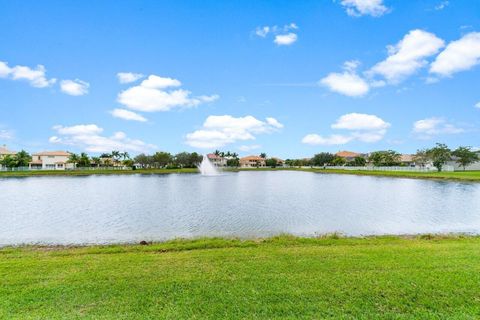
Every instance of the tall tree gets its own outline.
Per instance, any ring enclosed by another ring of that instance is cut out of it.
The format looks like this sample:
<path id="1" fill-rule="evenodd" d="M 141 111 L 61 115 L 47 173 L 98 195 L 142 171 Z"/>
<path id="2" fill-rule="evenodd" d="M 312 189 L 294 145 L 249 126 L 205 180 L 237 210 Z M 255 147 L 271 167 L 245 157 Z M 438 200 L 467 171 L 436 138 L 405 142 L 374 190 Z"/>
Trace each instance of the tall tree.
<path id="1" fill-rule="evenodd" d="M 266 153 L 261 153 L 260 156 L 261 158 L 266 159 L 267 155 Z"/>
<path id="2" fill-rule="evenodd" d="M 466 167 L 467 166 L 477 161 L 479 161 L 479 157 L 477 153 L 472 151 L 471 152 L 471 147 L 464 147 L 460 146 L 452 152 L 452 155 L 456 157 L 456 162 L 463 167 L 464 172 Z"/>
<path id="3" fill-rule="evenodd" d="M 16 154 L 14 158 L 15 158 L 16 166 L 19 167 L 27 167 L 32 158 L 31 157 L 25 150 L 22 150 Z"/>
<path id="4" fill-rule="evenodd" d="M 71 153 L 68 160 L 68 163 L 72 163 L 74 165 L 74 169 L 76 167 L 78 162 L 79 162 L 79 158 L 80 159 L 78 155 L 74 153 Z"/>
<path id="5" fill-rule="evenodd" d="M 448 147 L 447 145 L 440 143 L 436 143 L 436 145 L 434 148 L 428 149 L 427 148 L 426 153 L 433 164 L 437 169 L 439 172 L 442 171 L 443 165 L 444 167 L 445 162 L 451 159 L 451 151 Z"/>
<path id="6" fill-rule="evenodd" d="M 335 155 L 332 154 L 327 152 L 323 152 L 321 153 L 315 154 L 311 160 L 312 165 L 317 166 L 323 166 L 330 165 L 335 158 Z"/>
<path id="7" fill-rule="evenodd" d="M 153 160 L 153 161 L 156 167 L 164 167 L 171 163 L 173 158 L 171 154 L 166 152 L 157 152 L 152 156 Z"/>
<path id="8" fill-rule="evenodd" d="M 419 149 L 414 156 L 413 159 L 416 162 L 414 163 L 423 167 L 430 161 L 428 160 L 430 160 L 426 149 Z"/>
<path id="9" fill-rule="evenodd" d="M 401 156 L 398 152 L 391 150 L 387 150 L 385 151 L 376 151 L 371 153 L 369 157 L 369 161 L 375 166 L 392 166 L 399 165 Z"/>
<path id="10" fill-rule="evenodd" d="M 82 152 L 79 157 L 77 162 L 80 167 L 86 167 L 90 166 L 90 159 L 88 155 L 84 152 Z"/>

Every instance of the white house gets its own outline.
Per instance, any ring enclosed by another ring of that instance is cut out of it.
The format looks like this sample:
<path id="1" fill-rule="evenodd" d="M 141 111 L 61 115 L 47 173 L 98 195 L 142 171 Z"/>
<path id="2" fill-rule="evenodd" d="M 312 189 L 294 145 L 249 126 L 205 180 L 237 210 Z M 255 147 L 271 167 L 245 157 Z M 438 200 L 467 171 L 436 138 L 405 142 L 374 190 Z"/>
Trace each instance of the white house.
<path id="1" fill-rule="evenodd" d="M 227 159 L 224 157 L 222 157 L 213 153 L 209 153 L 211 154 L 207 154 L 208 159 L 209 159 L 212 164 L 218 167 L 223 167 L 227 166 Z"/>
<path id="2" fill-rule="evenodd" d="M 60 170 L 64 170 L 68 168 L 73 168 L 73 164 L 67 163 L 71 154 L 69 152 L 61 151 L 46 151 L 32 154 L 32 160 L 29 164 L 29 169 Z"/>

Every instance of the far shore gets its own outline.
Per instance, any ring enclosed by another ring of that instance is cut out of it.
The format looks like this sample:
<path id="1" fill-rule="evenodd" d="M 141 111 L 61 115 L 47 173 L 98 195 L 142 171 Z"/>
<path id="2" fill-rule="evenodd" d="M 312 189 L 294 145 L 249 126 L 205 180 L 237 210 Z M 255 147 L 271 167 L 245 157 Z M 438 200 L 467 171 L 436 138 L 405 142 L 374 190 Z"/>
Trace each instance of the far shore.
<path id="1" fill-rule="evenodd" d="M 420 172 L 398 171 L 382 171 L 329 169 L 305 167 L 291 167 L 285 168 L 279 167 L 275 168 L 265 167 L 259 168 L 226 168 L 223 170 L 228 172 L 249 171 L 299 171 L 326 174 L 344 174 L 368 176 L 394 177 L 401 178 L 429 179 L 444 180 L 480 182 L 480 171 L 466 171 L 444 172 Z M 0 171 L 0 178 L 5 177 L 20 177 L 43 176 L 77 176 L 100 175 L 146 174 L 161 174 L 198 173 L 198 168 L 180 168 L 178 169 L 148 169 L 126 170 L 97 169 L 95 170 L 61 170 L 15 171 Z"/>

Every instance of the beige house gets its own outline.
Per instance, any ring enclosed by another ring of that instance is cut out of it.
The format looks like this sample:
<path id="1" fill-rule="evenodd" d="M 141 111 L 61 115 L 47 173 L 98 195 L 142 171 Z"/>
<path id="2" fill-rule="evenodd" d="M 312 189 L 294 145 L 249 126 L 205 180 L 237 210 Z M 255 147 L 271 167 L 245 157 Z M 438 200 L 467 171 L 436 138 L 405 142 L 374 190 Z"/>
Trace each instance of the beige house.
<path id="1" fill-rule="evenodd" d="M 239 163 L 240 163 L 240 167 L 245 168 L 265 167 L 266 165 L 265 159 L 259 156 L 256 156 L 252 155 L 246 157 L 240 158 Z"/>
<path id="2" fill-rule="evenodd" d="M 0 146 L 0 160 L 7 156 L 12 156 L 16 155 L 16 152 L 8 150 L 6 146 L 7 145 L 2 145 L 4 146 Z M 0 168 L 3 168 L 3 165 L 0 165 Z"/>
<path id="3" fill-rule="evenodd" d="M 7 145 L 2 145 L 4 146 L 0 146 L 0 159 L 2 159 L 6 156 L 9 155 L 14 156 L 12 155 L 16 155 L 16 152 L 8 150 L 6 146 Z"/>
<path id="4" fill-rule="evenodd" d="M 32 154 L 32 160 L 29 164 L 29 168 L 32 169 L 55 170 L 61 170 L 70 169 L 74 167 L 74 165 L 68 162 L 71 153 L 64 151 L 46 151 Z"/>
<path id="5" fill-rule="evenodd" d="M 222 157 L 213 153 L 209 153 L 211 154 L 207 154 L 207 157 L 212 164 L 218 167 L 223 167 L 227 166 L 227 159 L 224 157 Z"/>

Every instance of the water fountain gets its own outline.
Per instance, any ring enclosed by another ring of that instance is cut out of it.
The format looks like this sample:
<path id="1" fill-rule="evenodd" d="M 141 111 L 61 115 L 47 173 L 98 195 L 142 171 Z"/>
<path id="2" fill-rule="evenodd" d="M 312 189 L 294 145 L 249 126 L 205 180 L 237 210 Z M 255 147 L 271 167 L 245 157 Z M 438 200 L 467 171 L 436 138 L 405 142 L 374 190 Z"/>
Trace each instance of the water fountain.
<path id="1" fill-rule="evenodd" d="M 219 171 L 218 170 L 209 160 L 207 155 L 203 155 L 203 159 L 201 163 L 198 165 L 198 169 L 200 170 L 201 175 L 208 176 L 214 176 L 219 175 Z"/>

